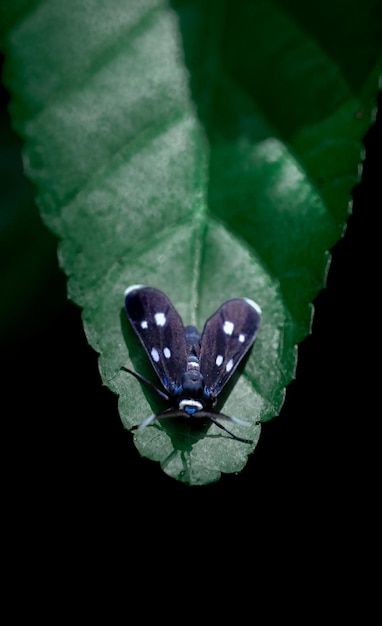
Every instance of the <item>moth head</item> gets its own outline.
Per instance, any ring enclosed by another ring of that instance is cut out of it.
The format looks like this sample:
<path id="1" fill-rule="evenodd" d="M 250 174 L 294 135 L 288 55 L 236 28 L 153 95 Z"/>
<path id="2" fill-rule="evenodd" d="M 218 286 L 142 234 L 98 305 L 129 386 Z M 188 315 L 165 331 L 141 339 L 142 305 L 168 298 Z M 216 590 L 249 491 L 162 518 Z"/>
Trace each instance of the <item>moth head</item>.
<path id="1" fill-rule="evenodd" d="M 203 405 L 199 402 L 195 400 L 189 399 L 184 399 L 179 402 L 179 410 L 181 410 L 185 412 L 187 416 L 191 416 L 193 415 L 198 411 L 199 411 L 203 410 Z"/>

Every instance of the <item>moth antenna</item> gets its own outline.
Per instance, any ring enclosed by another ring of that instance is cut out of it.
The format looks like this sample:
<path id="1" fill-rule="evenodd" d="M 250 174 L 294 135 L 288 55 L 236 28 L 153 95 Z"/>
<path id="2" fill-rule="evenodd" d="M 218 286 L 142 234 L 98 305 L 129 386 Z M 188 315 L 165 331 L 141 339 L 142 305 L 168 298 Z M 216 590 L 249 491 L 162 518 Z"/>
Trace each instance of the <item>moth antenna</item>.
<path id="1" fill-rule="evenodd" d="M 220 415 L 222 416 L 239 425 L 248 426 L 249 424 L 248 422 L 232 416 L 228 416 L 221 414 Z"/>
<path id="2" fill-rule="evenodd" d="M 210 414 L 209 413 L 208 417 L 214 424 L 226 432 L 230 435 L 235 439 L 242 442 L 252 444 L 254 440 L 246 438 L 243 438 L 235 434 L 220 423 L 215 419 L 215 417 Z"/>
<path id="3" fill-rule="evenodd" d="M 140 374 L 122 365 L 121 369 L 131 374 L 141 382 L 145 383 L 148 386 L 155 390 L 157 394 L 167 401 L 171 400 L 170 399 L 168 395 L 155 386 L 155 384 L 150 381 Z"/>
<path id="4" fill-rule="evenodd" d="M 173 417 L 184 417 L 184 412 L 175 409 L 169 408 L 161 413 L 152 415 L 141 423 L 141 424 L 133 426 L 131 429 L 132 430 L 142 429 L 153 422 L 156 419 L 162 419 L 168 417 L 172 418 Z"/>
<path id="5" fill-rule="evenodd" d="M 133 426 L 131 429 L 131 430 L 135 430 L 142 429 L 153 422 L 157 417 L 157 416 L 158 415 L 154 414 L 152 415 L 141 423 L 141 424 Z"/>

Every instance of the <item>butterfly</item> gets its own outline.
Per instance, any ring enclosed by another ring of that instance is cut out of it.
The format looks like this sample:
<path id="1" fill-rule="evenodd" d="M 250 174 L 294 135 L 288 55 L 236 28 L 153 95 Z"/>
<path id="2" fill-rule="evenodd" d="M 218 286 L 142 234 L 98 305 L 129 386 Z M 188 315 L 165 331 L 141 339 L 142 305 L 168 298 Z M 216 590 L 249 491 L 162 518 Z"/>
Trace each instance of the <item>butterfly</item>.
<path id="1" fill-rule="evenodd" d="M 167 296 L 157 288 L 134 285 L 127 288 L 125 292 L 125 308 L 128 320 L 142 344 L 165 391 L 160 389 L 140 374 L 123 366 L 123 369 L 154 389 L 160 396 L 170 403 L 170 407 L 161 413 L 152 415 L 132 429 L 142 429 L 157 419 L 180 417 L 208 419 L 237 440 L 252 444 L 252 440 L 241 437 L 228 430 L 219 420 L 226 419 L 239 424 L 247 424 L 241 420 L 214 411 L 220 392 L 232 376 L 241 361 L 255 341 L 261 321 L 261 309 L 253 300 L 246 298 L 235 298 L 224 302 L 207 321 L 201 335 L 195 326 L 184 326 L 181 317 Z"/>

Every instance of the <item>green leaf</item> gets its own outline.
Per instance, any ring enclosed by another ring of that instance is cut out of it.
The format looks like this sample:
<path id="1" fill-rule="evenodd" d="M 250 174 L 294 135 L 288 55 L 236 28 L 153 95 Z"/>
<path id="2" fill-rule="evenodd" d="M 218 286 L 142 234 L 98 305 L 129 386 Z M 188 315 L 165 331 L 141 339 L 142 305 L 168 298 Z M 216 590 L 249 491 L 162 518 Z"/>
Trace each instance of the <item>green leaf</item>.
<path id="1" fill-rule="evenodd" d="M 352 187 L 357 183 L 363 135 L 368 128 L 376 98 L 381 32 L 377 0 L 362 0 L 301 3 L 293 0 L 278 3 L 267 0 L 252 2 L 136 0 L 127 2 L 75 1 L 18 2 L 4 0 L 1 13 L 3 47 L 6 55 L 5 79 L 12 95 L 12 120 L 25 142 L 25 170 L 38 189 L 37 201 L 45 223 L 60 239 L 59 260 L 68 278 L 69 295 L 81 308 L 88 341 L 98 353 L 103 382 L 118 395 L 121 418 L 127 429 L 161 408 L 151 393 L 120 368 L 127 365 L 152 378 L 149 363 L 128 326 L 123 310 L 123 293 L 128 284 L 139 283 L 161 288 L 175 304 L 185 323 L 202 327 L 207 317 L 226 299 L 241 295 L 255 299 L 264 311 L 260 335 L 243 369 L 221 401 L 224 412 L 248 421 L 250 426 L 235 426 L 235 433 L 254 439 L 253 446 L 233 440 L 212 425 L 155 422 L 133 436 L 140 454 L 160 462 L 165 473 L 188 484 L 204 484 L 217 480 L 222 472 L 240 472 L 260 435 L 259 423 L 279 413 L 288 384 L 295 374 L 297 344 L 310 332 L 313 299 L 324 285 L 332 246 L 344 232 Z"/>
<path id="2" fill-rule="evenodd" d="M 15 342 L 25 340 L 28 333 L 32 333 L 46 326 L 47 321 L 52 314 L 58 310 L 60 298 L 64 301 L 65 288 L 62 274 L 58 271 L 56 258 L 57 240 L 41 223 L 34 202 L 34 190 L 25 178 L 20 161 L 20 142 L 10 128 L 4 111 L 0 112 L 0 265 L 0 290 L 1 296 L 0 319 L 0 342 L 3 350 L 6 346 L 14 348 Z M 42 310 L 40 303 L 45 294 L 44 306 Z"/>

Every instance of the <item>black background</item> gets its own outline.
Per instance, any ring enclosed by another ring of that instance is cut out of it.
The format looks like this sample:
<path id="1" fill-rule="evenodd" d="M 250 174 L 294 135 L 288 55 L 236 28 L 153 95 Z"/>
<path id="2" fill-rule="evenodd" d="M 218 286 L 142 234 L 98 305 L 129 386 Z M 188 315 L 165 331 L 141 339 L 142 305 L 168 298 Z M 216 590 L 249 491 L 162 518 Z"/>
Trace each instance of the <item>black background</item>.
<path id="1" fill-rule="evenodd" d="M 372 478 L 375 472 L 374 428 L 379 419 L 378 384 L 373 357 L 380 361 L 378 320 L 380 280 L 376 272 L 377 255 L 373 235 L 379 228 L 378 214 L 381 210 L 379 119 L 365 137 L 366 153 L 362 181 L 353 191 L 354 205 L 345 237 L 335 245 L 326 289 L 316 298 L 313 333 L 300 345 L 297 378 L 289 387 L 281 415 L 263 426 L 260 443 L 241 474 L 223 476 L 219 482 L 208 486 L 190 488 L 167 477 L 158 464 L 139 457 L 129 433 L 123 429 L 117 410 L 117 398 L 102 385 L 97 367 L 97 356 L 87 344 L 82 327 L 80 310 L 65 299 L 65 279 L 58 268 L 53 245 L 51 257 L 54 273 L 33 309 L 41 310 L 41 324 L 30 323 L 30 303 L 26 303 L 18 321 L 6 334 L 2 352 L 2 414 L 6 487 L 11 518 L 21 537 L 25 532 L 39 544 L 41 538 L 55 534 L 57 544 L 68 547 L 69 538 L 93 538 L 95 546 L 111 537 L 123 546 L 160 534 L 174 547 L 189 556 L 194 544 L 200 550 L 205 541 L 218 541 L 224 551 L 255 550 L 268 528 L 267 541 L 288 546 L 302 528 L 318 554 L 328 532 L 346 552 L 349 528 L 355 530 L 355 521 L 361 510 L 363 519 L 373 519 L 375 497 Z M 6 120 L 6 96 L 3 92 L 1 115 Z M 46 304 L 51 298 L 55 304 L 47 315 Z M 18 165 L 21 184 L 29 185 L 21 176 L 21 156 Z M 21 142 L 14 136 L 19 151 Z"/>

